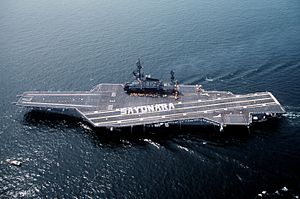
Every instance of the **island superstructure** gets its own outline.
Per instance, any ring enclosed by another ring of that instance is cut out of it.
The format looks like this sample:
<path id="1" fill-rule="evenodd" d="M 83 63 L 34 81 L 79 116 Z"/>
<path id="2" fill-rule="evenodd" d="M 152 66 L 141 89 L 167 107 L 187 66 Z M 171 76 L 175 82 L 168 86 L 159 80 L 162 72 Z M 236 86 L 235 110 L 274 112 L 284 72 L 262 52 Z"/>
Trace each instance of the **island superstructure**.
<path id="1" fill-rule="evenodd" d="M 89 91 L 75 91 L 57 92 L 41 91 L 23 92 L 16 105 L 42 111 L 60 113 L 82 118 L 94 127 L 105 127 L 110 129 L 137 126 L 157 126 L 173 124 L 175 125 L 192 124 L 200 124 L 204 121 L 219 126 L 221 131 L 227 125 L 249 126 L 254 122 L 259 122 L 282 115 L 285 111 L 273 94 L 269 92 L 258 92 L 246 94 L 236 94 L 226 91 L 206 91 L 199 85 L 185 85 L 179 84 L 175 79 L 173 70 L 171 73 L 171 82 L 165 83 L 158 79 L 155 79 L 143 74 L 140 59 L 137 63 L 137 68 L 133 73 L 135 77 L 134 81 L 123 84 L 99 84 Z"/>

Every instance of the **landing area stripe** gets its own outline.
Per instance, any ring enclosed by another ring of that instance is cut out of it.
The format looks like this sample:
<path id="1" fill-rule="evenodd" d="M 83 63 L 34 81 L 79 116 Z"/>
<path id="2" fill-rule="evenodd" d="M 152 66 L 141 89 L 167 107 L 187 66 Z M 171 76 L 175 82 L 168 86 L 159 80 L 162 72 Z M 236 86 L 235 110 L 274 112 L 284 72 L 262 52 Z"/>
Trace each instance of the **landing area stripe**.
<path id="1" fill-rule="evenodd" d="M 185 102 L 179 103 L 181 102 L 174 104 L 177 105 L 182 105 L 196 103 L 202 104 L 201 103 L 217 101 L 227 100 L 234 99 L 240 99 L 252 97 L 254 98 L 254 97 L 271 96 L 267 93 L 255 93 L 253 94 L 241 95 L 237 95 L 233 97 L 222 98 L 218 99 L 204 100 L 197 100 L 190 102 Z M 108 113 L 117 112 L 116 110 L 104 111 L 99 110 L 99 111 L 88 112 L 84 112 L 84 113 L 86 116 L 90 115 L 94 115 Z M 145 104 L 143 105 L 138 105 L 141 106 L 146 106 L 150 104 Z M 167 101 L 165 102 L 161 102 L 164 103 L 172 103 Z M 125 107 L 123 108 L 127 108 L 129 107 Z"/>
<path id="2" fill-rule="evenodd" d="M 170 118 L 172 122 L 172 117 L 180 116 L 182 120 L 183 119 L 189 116 L 187 115 L 194 114 L 209 114 L 209 112 L 224 110 L 224 108 L 220 108 L 216 109 L 210 109 L 203 111 L 196 111 L 185 113 L 178 113 L 170 114 L 162 116 L 154 116 L 150 117 L 136 118 L 124 120 L 120 120 L 110 121 L 104 122 L 94 123 L 90 120 L 95 126 L 98 126 L 102 124 L 118 124 L 125 123 L 131 121 L 135 121 L 139 122 L 140 121 L 144 121 L 143 124 L 149 123 L 150 121 L 155 120 L 156 122 L 169 121 Z M 252 107 L 250 108 L 266 107 L 261 104 L 257 104 L 259 105 L 249 105 L 248 108 Z M 236 109 L 243 108 L 243 106 L 238 106 L 234 107 L 231 107 L 228 111 Z M 266 106 L 271 105 L 277 105 L 276 102 L 273 102 L 265 104 Z M 203 116 L 199 116 L 199 118 L 205 117 Z"/>
<path id="3" fill-rule="evenodd" d="M 199 106 L 194 106 L 178 108 L 175 107 L 175 109 L 168 110 L 157 112 L 150 112 L 152 113 L 156 113 L 171 112 L 175 111 L 184 110 L 200 108 L 211 107 L 221 105 L 228 105 L 242 103 L 253 102 L 267 100 L 272 100 L 272 98 L 262 98 L 264 99 L 248 100 L 240 101 L 228 102 L 212 104 Z M 118 115 L 104 116 L 100 117 L 88 118 L 91 120 L 101 119 L 117 117 L 124 116 L 129 116 L 129 115 L 125 114 L 124 115 L 120 114 Z M 151 114 L 148 112 L 144 112 L 146 113 L 140 113 L 130 114 L 131 117 L 132 116 L 136 115 L 140 115 Z M 256 103 L 259 104 L 267 104 L 265 103 Z M 228 109 L 232 107 L 224 107 Z M 244 105 L 242 107 L 246 106 L 248 105 Z M 223 108 L 222 108 L 223 110 L 225 109 Z"/>

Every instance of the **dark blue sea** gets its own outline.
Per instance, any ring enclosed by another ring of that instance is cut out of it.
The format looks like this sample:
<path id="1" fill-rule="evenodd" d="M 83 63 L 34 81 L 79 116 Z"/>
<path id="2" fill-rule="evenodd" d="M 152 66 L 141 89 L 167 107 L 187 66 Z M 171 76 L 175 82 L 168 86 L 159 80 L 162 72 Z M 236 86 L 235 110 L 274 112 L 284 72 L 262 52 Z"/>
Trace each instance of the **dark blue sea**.
<path id="1" fill-rule="evenodd" d="M 37 0 L 0 0 L 0 198 L 300 198 L 300 0 L 169 0 L 155 1 L 133 0 L 55 0 L 51 1 Z M 137 58 L 141 58 L 146 73 L 158 78 L 168 80 L 170 70 L 175 70 L 178 81 L 183 84 L 200 84 L 207 90 L 224 90 L 242 94 L 258 91 L 270 91 L 276 96 L 287 112 L 281 119 L 245 129 L 230 128 L 221 133 L 213 127 L 203 127 L 178 131 L 165 128 L 146 133 L 137 131 L 126 136 L 119 132 L 111 136 L 91 128 L 82 121 L 66 117 L 31 113 L 11 103 L 18 101 L 17 95 L 25 91 L 66 91 L 89 90 L 98 83 L 123 83 L 131 80 Z M 8 159 L 23 162 L 20 167 L 8 164 Z"/>

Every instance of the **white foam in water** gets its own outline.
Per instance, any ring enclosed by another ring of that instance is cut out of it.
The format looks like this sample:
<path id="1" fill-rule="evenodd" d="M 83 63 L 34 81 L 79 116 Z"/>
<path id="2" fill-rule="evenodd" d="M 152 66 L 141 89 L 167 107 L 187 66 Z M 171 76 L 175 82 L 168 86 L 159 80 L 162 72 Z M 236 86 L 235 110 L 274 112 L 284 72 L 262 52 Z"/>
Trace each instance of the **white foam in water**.
<path id="1" fill-rule="evenodd" d="M 288 118 L 291 119 L 296 119 L 300 117 L 300 112 L 288 112 L 284 114 L 283 115 L 283 116 Z"/>
<path id="2" fill-rule="evenodd" d="M 188 152 L 190 151 L 185 147 L 178 145 L 178 148 L 182 149 Z"/>
<path id="3" fill-rule="evenodd" d="M 290 189 L 290 190 L 285 186 L 281 188 L 280 188 L 274 192 L 269 192 L 265 191 L 265 190 L 258 194 L 257 197 L 262 197 L 267 196 L 267 198 L 296 198 L 296 199 L 300 197 L 294 193 L 293 189 Z"/>
<path id="4" fill-rule="evenodd" d="M 152 145 L 159 149 L 160 148 L 160 144 L 156 143 L 149 139 L 144 139 L 145 142 L 147 142 Z"/>
<path id="5" fill-rule="evenodd" d="M 213 78 L 209 78 L 207 76 L 205 80 L 209 82 L 213 82 L 215 80 Z"/>
<path id="6" fill-rule="evenodd" d="M 82 123 L 81 122 L 80 126 L 85 129 L 91 131 L 92 129 L 88 126 Z"/>

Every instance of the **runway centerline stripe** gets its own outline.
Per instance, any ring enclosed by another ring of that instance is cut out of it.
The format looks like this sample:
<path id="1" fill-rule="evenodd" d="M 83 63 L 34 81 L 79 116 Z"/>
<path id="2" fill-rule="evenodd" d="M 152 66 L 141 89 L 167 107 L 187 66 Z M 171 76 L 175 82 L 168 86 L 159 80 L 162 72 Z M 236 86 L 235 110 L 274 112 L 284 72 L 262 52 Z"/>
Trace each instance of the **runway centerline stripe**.
<path id="1" fill-rule="evenodd" d="M 72 104 L 66 104 L 54 103 L 50 103 L 34 102 L 22 102 L 22 105 L 26 106 L 27 105 L 36 105 L 36 106 L 40 105 L 44 105 L 59 106 L 65 106 L 66 109 L 67 108 L 78 107 L 82 107 L 93 108 L 97 106 L 88 105 L 84 105 Z M 45 108 L 51 108 L 53 107 L 49 107 L 45 106 Z M 65 107 L 60 107 L 60 108 L 64 108 Z"/>

